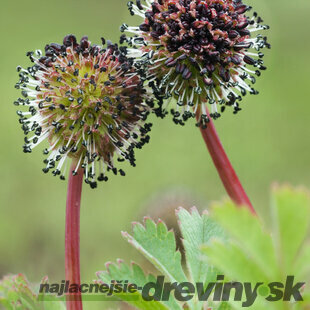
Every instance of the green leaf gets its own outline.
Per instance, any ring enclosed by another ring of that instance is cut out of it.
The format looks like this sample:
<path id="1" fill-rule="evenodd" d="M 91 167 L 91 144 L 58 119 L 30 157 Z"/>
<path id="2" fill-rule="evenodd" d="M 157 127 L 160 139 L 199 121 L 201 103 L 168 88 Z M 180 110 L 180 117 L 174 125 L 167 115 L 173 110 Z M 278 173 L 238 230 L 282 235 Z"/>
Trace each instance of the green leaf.
<path id="1" fill-rule="evenodd" d="M 305 191 L 284 187 L 274 191 L 272 211 L 273 215 L 273 233 L 269 232 L 266 226 L 258 217 L 251 215 L 249 211 L 243 208 L 238 208 L 231 203 L 222 206 L 218 205 L 213 209 L 212 218 L 222 226 L 230 237 L 226 243 L 221 240 L 215 240 L 202 248 L 203 253 L 207 256 L 210 262 L 232 280 L 241 281 L 248 281 L 253 283 L 262 282 L 266 285 L 272 282 L 281 282 L 285 284 L 287 276 L 291 275 L 295 276 L 295 282 L 304 282 L 309 283 L 310 273 L 309 263 L 310 259 L 310 247 L 307 243 L 310 219 L 310 203 L 309 194 Z M 283 303 L 283 301 L 273 302 L 267 302 L 264 296 L 259 296 L 251 309 L 255 310 L 268 309 L 280 310 L 287 309 L 309 309 L 310 305 L 305 294 L 305 302 L 299 302 Z M 234 308 L 239 309 L 235 302 L 229 302 Z"/>
<path id="2" fill-rule="evenodd" d="M 134 223 L 133 230 L 133 237 L 126 232 L 122 232 L 123 236 L 157 268 L 160 272 L 168 277 L 171 282 L 183 282 L 187 281 L 186 277 L 182 268 L 181 259 L 181 253 L 176 250 L 176 243 L 173 231 L 169 231 L 164 223 L 160 219 L 156 225 L 155 222 L 149 218 L 145 218 L 145 225 L 138 223 Z"/>
<path id="3" fill-rule="evenodd" d="M 310 216 L 310 197 L 307 191 L 299 189 L 298 191 L 288 187 L 284 187 L 279 189 L 275 189 L 273 192 L 272 206 L 273 224 L 275 237 L 275 243 L 278 253 L 278 259 L 280 264 L 289 272 L 291 270 L 294 261 L 301 247 L 307 236 L 307 232 L 309 232 Z"/>
<path id="4" fill-rule="evenodd" d="M 216 279 L 217 271 L 213 266 L 209 264 L 207 260 L 203 259 L 201 253 L 200 249 L 203 244 L 207 244 L 211 238 L 217 237 L 220 238 L 224 238 L 224 234 L 223 230 L 215 221 L 210 218 L 206 212 L 201 216 L 196 208 L 192 208 L 189 212 L 183 208 L 180 208 L 175 212 L 179 220 L 179 224 L 183 239 L 183 243 L 185 251 L 186 263 L 190 276 L 190 280 L 192 283 L 196 283 L 200 282 L 205 284 L 213 281 Z M 192 305 L 193 309 L 200 309 L 204 303 L 195 298 Z"/>
<path id="5" fill-rule="evenodd" d="M 5 309 L 14 310 L 16 309 L 21 310 L 65 310 L 65 304 L 61 301 L 55 296 L 49 295 L 48 301 L 45 301 L 44 295 L 41 294 L 40 296 L 34 292 L 34 290 L 24 275 L 18 274 L 4 277 L 0 282 L 0 304 L 2 304 Z M 42 280 L 42 284 L 47 282 L 47 277 Z"/>
<path id="6" fill-rule="evenodd" d="M 223 237 L 223 229 L 212 220 L 206 213 L 201 216 L 194 207 L 190 213 L 182 208 L 178 208 L 177 214 L 179 221 L 179 225 L 182 232 L 187 261 L 187 265 L 192 279 L 187 278 L 183 270 L 180 252 L 176 250 L 176 240 L 173 232 L 168 230 L 165 224 L 159 220 L 157 224 L 149 218 L 144 218 L 144 225 L 138 223 L 134 223 L 133 228 L 133 234 L 131 235 L 126 232 L 122 232 L 123 236 L 156 267 L 161 274 L 168 278 L 163 281 L 172 283 L 195 282 L 205 283 L 209 281 L 213 281 L 216 277 L 216 269 L 202 261 L 202 256 L 199 248 L 214 237 Z M 109 283 L 112 279 L 127 279 L 133 283 L 142 287 L 149 282 L 154 282 L 157 280 L 150 274 L 147 278 L 141 268 L 134 264 L 131 268 L 120 261 L 117 265 L 108 263 L 106 271 L 99 272 L 98 276 L 101 281 Z M 151 302 L 141 299 L 134 301 L 128 301 L 126 294 L 119 295 L 120 299 L 140 309 L 162 309 L 162 307 L 167 307 L 167 309 L 185 309 L 200 310 L 208 306 L 204 301 L 198 301 L 197 296 L 183 304 L 175 300 L 172 292 L 168 302 Z M 229 305 L 219 303 L 211 309 L 231 309 Z"/>
<path id="7" fill-rule="evenodd" d="M 299 303 L 267 302 L 266 297 L 271 293 L 267 285 L 272 282 L 281 282 L 285 284 L 287 276 L 294 275 L 298 282 L 306 282 L 310 275 L 310 246 L 306 243 L 310 217 L 310 202 L 309 195 L 303 191 L 295 191 L 284 187 L 274 193 L 273 216 L 274 220 L 273 233 L 268 230 L 266 225 L 259 217 L 252 214 L 245 208 L 239 208 L 230 202 L 215 205 L 209 216 L 206 212 L 201 216 L 195 208 L 189 212 L 181 208 L 177 210 L 178 221 L 182 235 L 187 267 L 189 272 L 189 280 L 183 271 L 180 254 L 176 249 L 176 242 L 173 232 L 168 230 L 165 224 L 161 221 L 155 222 L 146 217 L 144 224 L 134 223 L 133 234 L 123 233 L 124 237 L 154 265 L 160 273 L 168 277 L 164 282 L 189 282 L 206 284 L 215 280 L 217 275 L 225 275 L 224 283 L 233 281 L 242 282 L 248 282 L 252 290 L 261 282 L 256 300 L 249 308 L 253 310 L 309 310 L 309 288 L 305 289 L 305 302 Z M 247 297 L 243 294 L 243 301 L 201 302 L 196 296 L 191 300 L 182 304 L 173 299 L 171 294 L 169 302 L 147 302 L 141 299 L 131 304 L 140 309 L 186 309 L 195 310 L 210 309 L 227 310 L 243 308 Z M 111 264 L 107 266 L 108 271 L 100 273 L 99 278 L 108 282 L 115 278 L 128 279 L 143 286 L 148 282 L 155 282 L 155 278 L 149 274 L 148 278 L 139 266 L 133 264 L 131 268 L 121 263 L 117 265 Z M 125 296 L 119 296 L 123 301 Z"/>
<path id="8" fill-rule="evenodd" d="M 156 282 L 156 278 L 150 274 L 146 276 L 141 268 L 136 264 L 132 263 L 130 267 L 120 260 L 119 259 L 117 264 L 109 263 L 106 264 L 107 270 L 103 271 L 97 272 L 97 275 L 100 281 L 109 285 L 111 281 L 126 280 L 130 283 L 137 285 L 139 287 L 144 287 L 145 284 L 151 282 Z M 178 303 L 172 298 L 168 301 L 161 302 L 157 301 L 146 301 L 143 299 L 141 289 L 135 293 L 131 293 L 113 294 L 114 297 L 117 297 L 127 303 L 139 309 L 156 310 L 165 310 L 167 309 L 178 310 L 182 309 Z"/>
<path id="9" fill-rule="evenodd" d="M 232 309 L 230 304 L 226 302 L 222 302 L 218 308 L 216 309 L 221 310 L 228 310 Z"/>
<path id="10" fill-rule="evenodd" d="M 303 281 L 306 279 L 310 279 L 310 263 L 307 264 L 306 262 L 310 262 L 310 244 L 306 244 L 308 245 L 305 245 L 296 259 L 296 260 L 294 263 L 294 269 L 296 272 L 296 277 L 302 281 Z"/>
<path id="11" fill-rule="evenodd" d="M 228 202 L 224 205 L 214 205 L 212 212 L 212 216 L 227 232 L 233 239 L 234 241 L 249 259 L 256 264 L 264 278 L 271 277 L 275 279 L 279 278 L 276 256 L 272 240 L 268 232 L 264 231 L 262 223 L 258 217 L 254 216 L 245 208 L 237 208 L 232 202 Z"/>
<path id="12" fill-rule="evenodd" d="M 186 210 L 182 208 L 179 208 L 176 213 L 179 220 L 179 224 L 182 234 L 186 257 L 186 262 L 192 281 L 196 283 L 199 282 L 213 281 L 216 277 L 213 271 L 213 267 L 206 263 L 206 261 L 202 260 L 200 249 L 203 244 L 207 244 L 210 240 L 210 239 L 215 237 L 222 238 L 224 237 L 224 233 L 222 227 L 220 226 L 205 213 L 201 216 L 196 208 L 192 208 L 190 213 Z"/>
<path id="13" fill-rule="evenodd" d="M 238 245 L 231 242 L 228 244 L 215 240 L 210 246 L 206 246 L 202 247 L 202 251 L 206 254 L 210 262 L 218 268 L 227 278 L 226 280 L 255 282 L 258 281 L 266 281 L 268 278 L 256 264 L 255 262 L 250 259 L 245 253 L 243 249 Z"/>

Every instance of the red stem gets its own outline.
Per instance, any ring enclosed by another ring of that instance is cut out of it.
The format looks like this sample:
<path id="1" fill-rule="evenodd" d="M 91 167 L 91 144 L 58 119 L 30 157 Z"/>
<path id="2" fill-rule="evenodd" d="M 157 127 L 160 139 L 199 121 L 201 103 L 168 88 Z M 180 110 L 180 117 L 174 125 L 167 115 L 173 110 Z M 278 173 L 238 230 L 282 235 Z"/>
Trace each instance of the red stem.
<path id="1" fill-rule="evenodd" d="M 69 284 L 78 284 L 80 288 L 80 206 L 83 177 L 83 169 L 79 168 L 77 171 L 77 175 L 73 176 L 71 172 L 77 167 L 73 161 L 70 170 L 68 184 L 68 188 L 66 210 L 66 218 L 65 241 L 65 271 L 66 281 L 69 281 Z M 82 300 L 81 293 L 67 294 L 66 299 L 67 310 L 82 310 Z"/>
<path id="2" fill-rule="evenodd" d="M 210 121 L 207 125 L 207 128 L 204 129 L 200 127 L 201 132 L 210 154 L 215 165 L 219 175 L 226 190 L 231 199 L 239 206 L 246 206 L 254 214 L 256 214 L 255 210 L 252 205 L 234 169 L 231 164 L 227 155 L 223 147 L 219 137 L 217 133 L 213 122 L 210 117 Z M 197 113 L 197 119 L 199 119 L 199 110 Z"/>

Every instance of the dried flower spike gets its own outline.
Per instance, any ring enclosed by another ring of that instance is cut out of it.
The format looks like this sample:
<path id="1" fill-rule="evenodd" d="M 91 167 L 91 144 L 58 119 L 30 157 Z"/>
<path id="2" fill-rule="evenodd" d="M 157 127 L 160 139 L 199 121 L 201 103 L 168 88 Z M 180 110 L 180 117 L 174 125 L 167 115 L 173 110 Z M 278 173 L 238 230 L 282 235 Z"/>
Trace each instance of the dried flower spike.
<path id="1" fill-rule="evenodd" d="M 74 35 L 69 35 L 64 38 L 63 45 L 53 43 L 45 46 L 45 56 L 39 51 L 27 53 L 34 65 L 25 69 L 18 67 L 19 81 L 15 87 L 20 89 L 23 97 L 18 99 L 14 104 L 29 107 L 27 112 L 17 111 L 25 136 L 24 152 L 31 152 L 34 147 L 44 140 L 48 140 L 49 146 L 44 152 L 48 157 L 44 162 L 47 166 L 42 170 L 47 173 L 50 169 L 55 176 L 60 174 L 61 180 L 65 178 L 68 157 L 74 159 L 77 163 L 76 170 L 71 172 L 75 175 L 79 168 L 84 168 L 85 180 L 93 188 L 97 186 L 96 180 L 107 181 L 106 171 L 111 170 L 116 174 L 124 175 L 124 171 L 116 168 L 113 158 L 118 157 L 119 161 L 127 160 L 135 166 L 134 148 L 140 148 L 149 141 L 148 133 L 152 124 L 144 123 L 150 110 L 147 103 L 151 104 L 138 73 L 133 64 L 133 60 L 126 57 L 125 52 L 126 48 L 108 43 L 106 48 L 91 44 L 86 36 L 78 43 Z"/>
<path id="2" fill-rule="evenodd" d="M 127 41 L 131 47 L 139 48 L 139 55 L 135 49 L 130 50 L 128 55 L 140 57 L 140 65 L 148 66 L 150 83 L 156 96 L 160 101 L 160 108 L 156 110 L 158 115 L 163 117 L 170 101 L 165 99 L 175 99 L 177 103 L 176 108 L 171 110 L 175 123 L 183 125 L 186 120 L 198 114 L 198 124 L 204 128 L 209 121 L 209 115 L 206 103 L 210 104 L 211 109 L 210 116 L 215 119 L 220 117 L 226 106 L 232 106 L 235 114 L 240 110 L 239 102 L 246 93 L 255 94 L 259 93 L 250 86 L 255 83 L 255 76 L 261 75 L 260 70 L 265 70 L 262 59 L 264 55 L 260 50 L 265 47 L 270 48 L 266 38 L 259 34 L 255 38 L 252 34 L 257 31 L 270 28 L 261 24 L 262 20 L 256 13 L 250 18 L 244 14 L 252 8 L 237 0 L 137 0 L 135 4 L 131 1 L 127 4 L 132 15 L 137 15 L 145 19 L 139 27 L 130 27 L 124 23 L 120 31 L 134 33 L 133 37 L 122 36 L 120 41 Z M 247 67 L 253 66 L 254 70 Z"/>

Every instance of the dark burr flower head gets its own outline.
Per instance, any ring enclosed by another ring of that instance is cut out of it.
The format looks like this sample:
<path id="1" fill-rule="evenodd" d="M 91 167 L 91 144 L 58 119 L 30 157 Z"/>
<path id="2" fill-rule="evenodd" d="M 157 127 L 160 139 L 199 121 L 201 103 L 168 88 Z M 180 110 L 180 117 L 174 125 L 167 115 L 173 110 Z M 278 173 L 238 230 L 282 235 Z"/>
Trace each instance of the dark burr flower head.
<path id="1" fill-rule="evenodd" d="M 266 38 L 260 34 L 253 36 L 256 31 L 266 30 L 268 26 L 262 24 L 262 20 L 255 12 L 252 17 L 248 17 L 247 13 L 251 8 L 238 0 L 138 0 L 135 2 L 131 1 L 127 4 L 132 15 L 138 15 L 143 18 L 143 23 L 138 27 L 130 27 L 125 24 L 121 26 L 121 31 L 133 33 L 132 37 L 121 36 L 121 41 L 127 41 L 134 50 L 129 50 L 129 54 L 138 57 L 140 65 L 148 67 L 150 84 L 159 100 L 160 107 L 156 111 L 158 115 L 163 116 L 170 101 L 165 99 L 174 99 L 178 104 L 171 110 L 175 123 L 183 124 L 188 118 L 193 117 L 198 113 L 199 119 L 198 125 L 206 126 L 210 116 L 215 119 L 219 117 L 224 110 L 226 106 L 231 106 L 236 114 L 240 109 L 239 102 L 246 93 L 257 94 L 251 84 L 255 84 L 255 75 L 260 76 L 260 71 L 267 68 L 263 65 L 261 49 L 270 47 Z M 210 114 L 208 113 L 207 102 L 210 106 Z M 139 55 L 135 49 L 139 48 Z"/>
<path id="2" fill-rule="evenodd" d="M 85 181 L 95 188 L 97 184 L 96 180 L 107 181 L 106 171 L 111 170 L 116 174 L 124 175 L 123 170 L 117 168 L 116 160 L 121 161 L 127 160 L 135 166 L 134 148 L 140 148 L 150 140 L 148 134 L 151 124 L 145 122 L 148 114 L 150 101 L 132 59 L 126 57 L 124 48 L 108 43 L 106 48 L 91 44 L 86 36 L 78 43 L 74 35 L 69 35 L 65 37 L 62 45 L 54 43 L 46 45 L 44 57 L 40 51 L 26 53 L 34 64 L 26 69 L 18 67 L 19 81 L 15 87 L 20 89 L 23 97 L 18 99 L 14 104 L 29 109 L 25 112 L 18 111 L 19 121 L 25 134 L 24 152 L 31 152 L 34 147 L 44 140 L 48 140 L 49 146 L 43 151 L 46 155 L 44 172 L 52 171 L 55 176 L 59 175 L 64 179 L 67 166 L 67 157 L 76 160 L 77 168 L 71 173 L 75 174 L 79 167 L 84 167 Z"/>

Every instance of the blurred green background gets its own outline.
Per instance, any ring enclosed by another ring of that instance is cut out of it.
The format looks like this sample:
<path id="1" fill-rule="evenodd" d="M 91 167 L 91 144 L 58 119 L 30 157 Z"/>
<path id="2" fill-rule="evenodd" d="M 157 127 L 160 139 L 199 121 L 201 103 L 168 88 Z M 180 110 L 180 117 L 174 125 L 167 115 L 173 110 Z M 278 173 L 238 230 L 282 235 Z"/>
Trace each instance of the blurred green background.
<path id="1" fill-rule="evenodd" d="M 25 54 L 28 50 L 43 49 L 46 43 L 62 41 L 64 34 L 73 33 L 79 37 L 87 34 L 92 42 L 99 43 L 102 35 L 114 41 L 118 41 L 120 24 L 124 22 L 134 24 L 137 20 L 129 16 L 125 0 L 60 0 L 48 1 L 42 0 L 14 1 L 2 0 L 0 11 L 1 46 L 0 51 L 0 110 L 1 137 L 0 238 L 0 276 L 9 273 L 25 273 L 31 282 L 38 282 L 46 273 L 52 282 L 63 279 L 64 269 L 64 231 L 66 183 L 49 175 L 44 175 L 41 170 L 43 158 L 40 147 L 30 155 L 22 154 L 23 137 L 13 103 L 20 94 L 13 87 L 17 79 L 16 66 L 20 64 L 27 66 L 28 62 Z M 268 69 L 258 81 L 256 87 L 260 92 L 260 96 L 247 96 L 242 105 L 243 111 L 235 116 L 228 111 L 216 124 L 224 145 L 247 191 L 259 213 L 264 214 L 269 197 L 269 189 L 272 182 L 288 182 L 294 185 L 303 184 L 310 187 L 310 129 L 309 76 L 310 68 L 309 55 L 310 45 L 309 34 L 310 22 L 309 18 L 310 0 L 253 0 L 249 2 L 271 27 L 268 36 L 272 46 L 265 59 Z M 83 281 L 89 281 L 95 278 L 95 271 L 104 269 L 104 263 L 119 257 L 141 261 L 141 257 L 121 238 L 120 230 L 130 230 L 131 220 L 142 220 L 143 214 L 168 214 L 171 207 L 195 205 L 201 209 L 208 207 L 210 201 L 221 199 L 225 193 L 199 132 L 193 122 L 184 127 L 177 127 L 171 121 L 171 117 L 164 120 L 155 119 L 150 144 L 137 153 L 137 168 L 126 167 L 127 177 L 111 177 L 109 183 L 101 184 L 97 190 L 92 190 L 85 186 L 83 190 L 81 221 L 81 260 Z M 88 305 L 88 309 L 96 309 L 95 305 Z"/>

